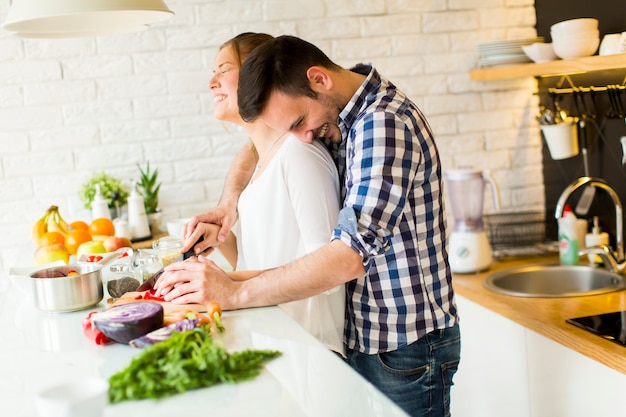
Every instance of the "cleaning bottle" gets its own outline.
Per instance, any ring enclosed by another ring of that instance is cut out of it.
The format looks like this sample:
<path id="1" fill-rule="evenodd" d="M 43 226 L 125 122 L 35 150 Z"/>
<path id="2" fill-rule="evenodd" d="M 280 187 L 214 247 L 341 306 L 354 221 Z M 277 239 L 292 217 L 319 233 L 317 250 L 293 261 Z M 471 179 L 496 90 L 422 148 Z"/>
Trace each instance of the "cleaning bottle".
<path id="1" fill-rule="evenodd" d="M 128 198 L 128 222 L 130 227 L 131 241 L 139 241 L 151 237 L 151 230 L 150 232 L 149 221 L 145 209 L 143 197 L 137 192 L 135 184 L 133 182 L 130 195 Z"/>
<path id="2" fill-rule="evenodd" d="M 106 201 L 101 193 L 100 183 L 99 185 L 98 183 L 94 185 L 96 190 L 92 204 L 92 219 L 103 218 L 110 218 L 110 213 L 107 201 Z"/>
<path id="3" fill-rule="evenodd" d="M 570 206 L 566 205 L 563 212 L 563 216 L 558 221 L 558 230 L 559 250 L 560 260 L 561 264 L 570 265 L 577 265 L 579 260 L 578 249 L 579 245 L 578 244 L 577 219 Z"/>
<path id="4" fill-rule="evenodd" d="M 592 232 L 585 235 L 585 240 L 586 246 L 590 247 L 609 244 L 609 238 L 608 233 L 601 231 L 599 224 L 599 220 L 597 216 L 593 216 L 593 221 Z M 602 261 L 598 255 L 589 254 L 589 262 L 591 263 L 600 264 Z"/>

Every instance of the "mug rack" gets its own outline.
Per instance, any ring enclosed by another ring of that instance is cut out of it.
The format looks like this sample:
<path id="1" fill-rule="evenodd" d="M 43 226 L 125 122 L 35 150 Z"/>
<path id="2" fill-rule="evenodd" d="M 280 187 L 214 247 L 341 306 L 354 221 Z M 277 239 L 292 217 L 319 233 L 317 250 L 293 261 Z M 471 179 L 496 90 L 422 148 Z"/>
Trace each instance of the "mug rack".
<path id="1" fill-rule="evenodd" d="M 555 87 L 549 87 L 546 91 L 551 98 L 553 107 L 557 112 L 559 109 L 559 102 L 564 95 L 570 95 L 572 99 L 573 107 L 576 113 L 574 116 L 581 118 L 595 118 L 600 115 L 600 108 L 606 108 L 602 116 L 608 119 L 626 119 L 626 106 L 622 98 L 622 94 L 626 89 L 626 77 L 623 79 L 621 84 L 609 84 L 602 86 L 576 86 L 569 75 L 563 75 Z M 602 99 L 604 103 L 598 103 Z"/>

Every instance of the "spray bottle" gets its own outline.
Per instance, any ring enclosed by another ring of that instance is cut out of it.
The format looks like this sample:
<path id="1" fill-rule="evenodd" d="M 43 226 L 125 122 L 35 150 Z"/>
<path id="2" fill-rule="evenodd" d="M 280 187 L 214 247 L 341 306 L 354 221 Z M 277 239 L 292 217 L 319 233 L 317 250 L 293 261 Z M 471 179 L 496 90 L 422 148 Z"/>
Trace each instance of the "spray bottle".
<path id="1" fill-rule="evenodd" d="M 570 206 L 566 205 L 563 212 L 563 216 L 558 221 L 558 235 L 560 260 L 561 264 L 570 265 L 577 265 L 579 261 L 578 249 L 579 251 L 577 224 L 577 219 Z"/>

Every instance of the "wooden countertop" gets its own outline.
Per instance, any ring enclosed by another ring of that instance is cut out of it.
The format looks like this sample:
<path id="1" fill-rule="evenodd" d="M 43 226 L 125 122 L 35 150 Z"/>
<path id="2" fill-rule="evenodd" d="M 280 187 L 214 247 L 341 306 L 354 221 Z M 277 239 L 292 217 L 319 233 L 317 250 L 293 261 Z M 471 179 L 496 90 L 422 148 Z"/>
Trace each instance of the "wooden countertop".
<path id="1" fill-rule="evenodd" d="M 617 344 L 567 323 L 565 319 L 610 312 L 626 310 L 626 290 L 599 295 L 562 298 L 533 298 L 509 296 L 494 293 L 483 286 L 484 279 L 492 272 L 512 267 L 533 264 L 558 263 L 558 258 L 553 255 L 496 261 L 488 271 L 474 274 L 453 274 L 453 285 L 457 294 L 507 318 L 556 342 L 626 375 L 626 348 Z M 463 319 L 461 310 L 461 324 Z"/>

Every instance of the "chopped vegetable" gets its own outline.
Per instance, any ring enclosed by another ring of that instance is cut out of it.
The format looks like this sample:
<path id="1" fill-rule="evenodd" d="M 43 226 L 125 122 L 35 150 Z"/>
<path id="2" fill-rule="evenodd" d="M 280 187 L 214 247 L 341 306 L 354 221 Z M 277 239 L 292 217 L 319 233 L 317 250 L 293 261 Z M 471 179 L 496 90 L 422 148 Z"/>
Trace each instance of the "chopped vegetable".
<path id="1" fill-rule="evenodd" d="M 207 304 L 207 313 L 210 318 L 214 321 L 217 328 L 219 332 L 224 332 L 225 328 L 221 321 L 221 316 L 222 312 L 221 308 L 217 302 L 212 301 Z"/>
<path id="2" fill-rule="evenodd" d="M 156 290 L 154 289 L 149 289 L 151 290 L 147 290 L 143 295 L 143 298 L 147 300 L 152 300 L 156 301 L 165 302 L 165 300 L 163 296 L 156 296 Z"/>
<path id="3" fill-rule="evenodd" d="M 253 378 L 259 374 L 266 362 L 281 355 L 280 351 L 262 350 L 248 350 L 230 353 L 220 344 L 212 340 L 209 327 L 204 325 L 191 330 L 180 332 L 174 332 L 169 339 L 148 347 L 131 361 L 127 368 L 111 376 L 109 380 L 109 402 L 114 403 L 129 400 L 137 400 L 149 398 L 157 399 L 194 389 L 207 387 L 220 383 L 233 383 Z"/>
<path id="4" fill-rule="evenodd" d="M 186 310 L 182 310 L 169 313 L 164 316 L 164 325 L 169 325 L 185 319 L 198 319 L 199 323 L 205 323 L 209 324 L 211 323 L 209 319 L 203 315 L 194 311 L 188 309 Z"/>
<path id="5" fill-rule="evenodd" d="M 192 319 L 184 319 L 177 322 L 153 331 L 129 342 L 130 345 L 136 348 L 143 348 L 168 339 L 174 332 L 178 332 L 194 329 L 201 320 L 197 318 Z"/>
<path id="6" fill-rule="evenodd" d="M 67 274 L 68 277 L 74 276 L 78 276 L 80 274 L 77 271 L 72 269 L 73 270 L 69 270 Z"/>
<path id="7" fill-rule="evenodd" d="M 112 307 L 91 317 L 96 328 L 100 330 L 111 340 L 121 343 L 127 343 L 130 341 L 159 328 L 163 326 L 163 308 L 160 304 L 152 302 L 133 302 Z"/>
<path id="8" fill-rule="evenodd" d="M 98 262 L 103 259 L 103 256 L 99 255 L 90 255 L 86 258 L 86 262 Z"/>
<path id="9" fill-rule="evenodd" d="M 87 317 L 83 319 L 82 324 L 83 333 L 87 338 L 91 340 L 98 345 L 102 345 L 111 341 L 106 337 L 102 331 L 97 329 L 93 326 L 92 317 L 97 312 L 91 312 Z"/>

